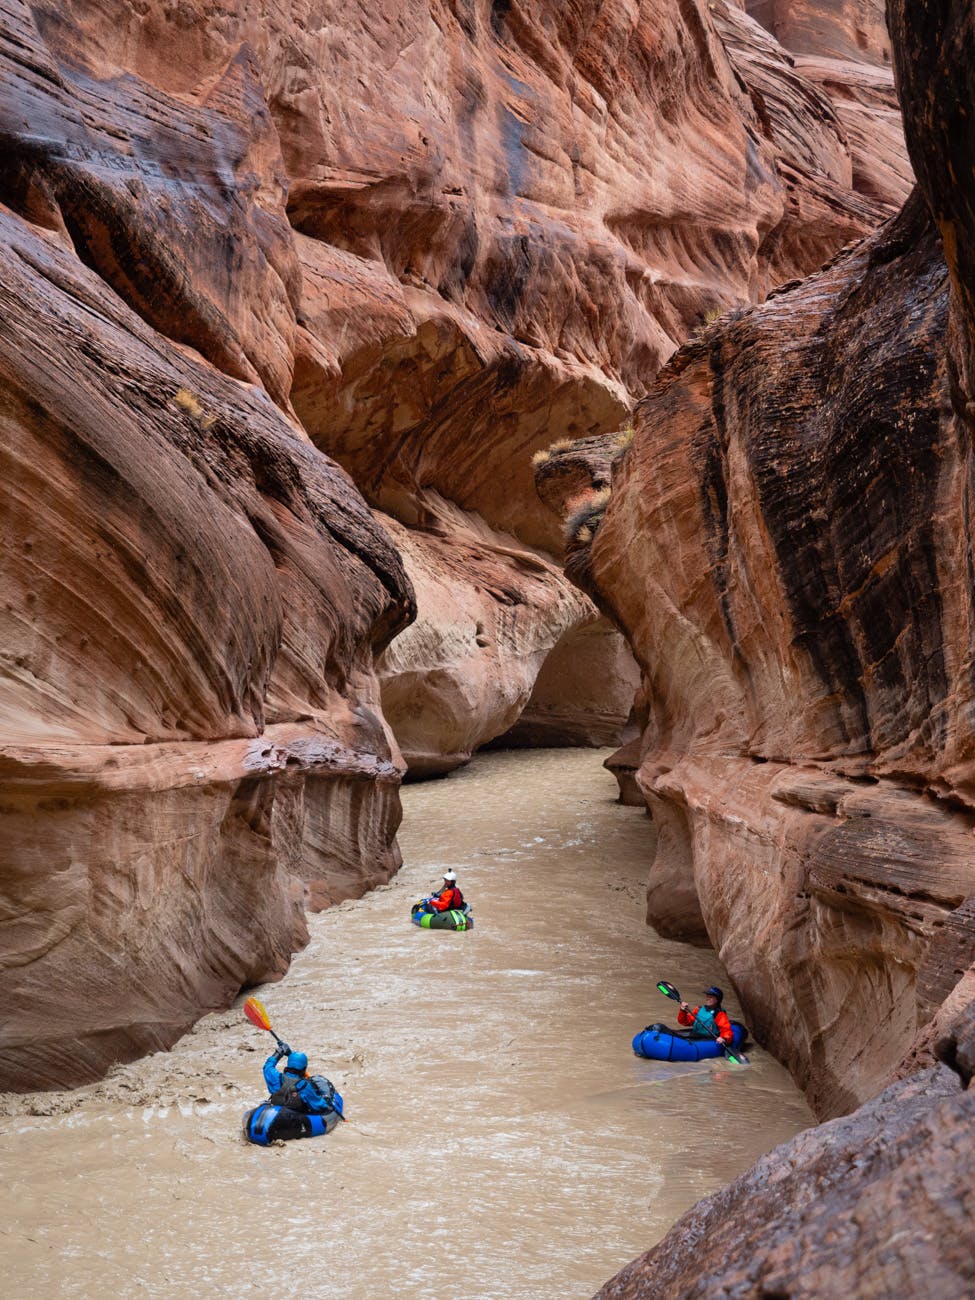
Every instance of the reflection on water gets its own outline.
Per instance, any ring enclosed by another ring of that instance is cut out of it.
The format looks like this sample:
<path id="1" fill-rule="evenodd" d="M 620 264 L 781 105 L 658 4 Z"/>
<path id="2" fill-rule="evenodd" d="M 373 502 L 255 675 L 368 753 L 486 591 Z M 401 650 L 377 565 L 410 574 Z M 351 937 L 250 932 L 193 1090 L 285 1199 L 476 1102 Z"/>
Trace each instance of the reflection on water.
<path id="1" fill-rule="evenodd" d="M 261 1097 L 260 1065 L 269 1043 L 238 1010 L 207 1018 L 173 1050 L 118 1070 L 109 1081 L 75 1094 L 9 1100 L 0 1132 L 0 1215 L 7 1293 L 89 1297 L 108 1287 L 151 1297 L 267 1295 L 287 1286 L 310 1296 L 370 1300 L 392 1294 L 429 1300 L 538 1300 L 585 1296 L 659 1237 L 686 1208 L 813 1120 L 783 1068 L 756 1048 L 748 1068 L 718 1062 L 667 1065 L 635 1059 L 629 1045 L 635 1030 L 674 1011 L 653 985 L 668 978 L 689 998 L 723 974 L 713 955 L 656 938 L 644 924 L 644 884 L 654 831 L 643 813 L 614 804 L 615 784 L 594 751 L 520 751 L 486 755 L 450 778 L 404 789 L 403 870 L 387 887 L 311 919 L 312 941 L 283 982 L 260 991 L 277 1030 L 344 1092 L 350 1123 L 324 1138 L 261 1150 L 239 1140 L 240 1116 Z M 470 933 L 422 931 L 409 924 L 409 906 L 451 866 L 476 914 Z"/>

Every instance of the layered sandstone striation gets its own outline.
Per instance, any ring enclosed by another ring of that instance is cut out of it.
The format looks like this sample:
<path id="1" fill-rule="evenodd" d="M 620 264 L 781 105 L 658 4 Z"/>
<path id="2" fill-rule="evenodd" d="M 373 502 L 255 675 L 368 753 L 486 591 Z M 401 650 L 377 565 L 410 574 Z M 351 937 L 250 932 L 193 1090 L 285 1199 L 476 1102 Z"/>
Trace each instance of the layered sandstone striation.
<path id="1" fill-rule="evenodd" d="M 611 496 L 593 541 L 574 546 L 568 570 L 626 633 L 642 668 L 649 711 L 635 776 L 658 823 L 658 847 L 648 893 L 649 919 L 665 933 L 716 945 L 760 1038 L 788 1062 L 821 1114 L 845 1112 L 881 1088 L 971 961 L 975 880 L 975 757 L 970 504 L 972 312 L 966 258 L 975 233 L 963 133 L 928 104 L 964 104 L 971 33 L 894 13 L 909 144 L 923 185 L 893 222 L 812 277 L 714 325 L 672 359 L 638 409 L 634 443 L 613 475 Z M 632 748 L 617 765 L 633 771 Z"/>
<path id="2" fill-rule="evenodd" d="M 813 55 L 798 55 L 793 64 L 805 81 L 821 88 L 828 96 L 847 142 L 852 166 L 851 184 L 857 192 L 885 203 L 900 205 L 906 200 L 915 181 L 906 151 L 902 117 L 890 70 L 870 67 L 859 63 Z"/>
<path id="3" fill-rule="evenodd" d="M 635 697 L 640 685 L 640 673 L 624 638 L 604 617 L 573 625 L 559 640 L 547 655 L 515 724 L 496 740 L 498 748 L 536 747 L 603 746 L 614 744 L 634 731 L 630 723 Z"/>
<path id="4" fill-rule="evenodd" d="M 972 588 L 957 541 L 964 505 L 966 451 L 950 401 L 945 347 L 950 282 L 929 216 L 918 198 L 895 223 L 810 280 L 711 332 L 676 356 L 638 412 L 635 442 L 613 480 L 612 496 L 591 548 L 572 556 L 570 569 L 625 629 L 643 669 L 650 710 L 637 777 L 660 828 L 648 896 L 649 917 L 664 933 L 716 944 L 758 1032 L 791 1066 L 820 1112 L 836 1114 L 873 1094 L 892 1070 L 937 1002 L 916 997 L 923 970 L 939 963 L 949 918 L 975 890 L 970 676 L 966 664 Z"/>
<path id="5" fill-rule="evenodd" d="M 975 1146 L 970 1138 L 975 1120 L 975 1006 L 972 1002 L 938 1046 L 955 1071 L 936 1065 L 894 1084 L 851 1116 L 820 1125 L 776 1149 L 724 1190 L 705 1199 L 684 1216 L 656 1247 L 626 1267 L 600 1290 L 597 1300 L 671 1300 L 675 1297 L 787 1296 L 792 1300 L 861 1295 L 953 1297 L 970 1294 L 975 1283 L 975 1254 L 972 1221 L 975 1210 Z"/>
<path id="6" fill-rule="evenodd" d="M 805 270 L 878 220 L 890 198 L 856 192 L 849 143 L 826 95 L 797 75 L 775 43 L 725 1 L 680 13 L 658 3 L 567 13 L 561 6 L 411 3 L 391 17 L 348 6 L 339 21 L 323 24 L 313 4 L 201 7 L 198 13 L 74 0 L 60 5 L 3 0 L 6 53 L 3 195 L 20 213 L 57 234 L 156 330 L 195 349 L 226 374 L 257 383 L 351 471 L 369 501 L 410 527 L 422 526 L 429 490 L 547 554 L 560 553 L 558 519 L 538 506 L 527 459 L 556 432 L 574 438 L 614 428 L 661 362 L 708 310 L 761 297 L 777 281 Z M 554 702 L 571 735 L 602 732 L 618 710 L 613 685 L 609 698 L 572 710 L 568 696 Z M 607 675 L 615 684 L 618 643 L 605 637 Z M 581 606 L 570 596 L 561 616 Z"/>
<path id="7" fill-rule="evenodd" d="M 260 389 L 245 387 L 177 349 L 145 324 L 55 239 L 2 212 L 0 299 L 1 478 L 7 546 L 3 585 L 6 614 L 0 689 L 3 840 L 0 880 L 5 1018 L 0 1087 L 66 1085 L 98 1076 L 111 1061 L 167 1045 L 205 1009 L 225 1005 L 242 984 L 279 975 L 306 936 L 301 907 L 360 893 L 395 870 L 399 779 L 381 721 L 372 656 L 412 614 L 413 596 L 398 556 L 344 473 L 300 437 Z"/>
<path id="8" fill-rule="evenodd" d="M 417 592 L 417 620 L 390 645 L 379 664 L 384 712 L 395 721 L 396 736 L 409 771 L 415 777 L 442 773 L 468 760 L 473 751 L 512 727 L 527 705 L 544 664 L 564 638 L 579 638 L 579 630 L 599 622 L 588 600 L 569 583 L 560 567 L 441 500 L 422 533 L 385 518 L 387 529 L 400 550 Z M 610 720 L 610 732 L 617 735 L 626 719 L 637 679 L 627 673 L 617 695 L 618 715 Z M 594 691 L 597 705 L 613 697 L 602 680 Z M 617 640 L 622 658 L 624 648 L 616 630 L 605 630 Z M 633 663 L 627 652 L 624 667 Z M 600 670 L 605 655 L 597 655 Z"/>
<path id="9" fill-rule="evenodd" d="M 410 527 L 441 529 L 441 498 L 536 550 L 543 565 L 561 552 L 558 515 L 537 505 L 528 459 L 553 438 L 591 440 L 616 427 L 661 362 L 708 312 L 763 296 L 777 282 L 813 267 L 886 216 L 903 196 L 897 185 L 857 188 L 853 152 L 829 94 L 796 72 L 789 57 L 753 22 L 723 2 L 685 14 L 646 2 L 633 11 L 613 5 L 593 21 L 542 5 L 471 6 L 431 21 L 425 5 L 408 6 L 396 41 L 412 40 L 410 61 L 390 55 L 382 100 L 367 95 L 326 116 L 310 91 L 280 129 L 292 179 L 288 211 L 297 230 L 304 284 L 292 401 L 313 439 L 349 469 L 371 503 Z M 509 684 L 498 677 L 495 699 L 482 723 L 472 721 L 463 690 L 443 691 L 444 676 L 465 674 L 469 666 L 450 617 L 440 629 L 423 744 L 416 741 L 416 684 L 426 670 L 428 637 L 413 634 L 387 663 L 403 673 L 398 687 L 387 678 L 386 709 L 415 772 L 443 769 L 467 749 L 458 738 L 481 735 L 511 714 Z M 583 634 L 577 644 L 608 685 L 604 698 L 575 694 L 572 677 L 551 669 L 520 736 L 565 741 L 618 735 L 619 643 Z M 496 619 L 475 578 L 462 603 L 489 638 Z M 593 616 L 563 601 L 569 648 Z M 434 67 L 442 83 L 436 103 L 422 100 L 420 81 Z M 312 168 L 306 142 L 318 131 L 330 166 Z M 437 585 L 457 590 L 457 570 L 438 574 Z M 462 525 L 450 545 L 463 552 L 467 528 Z M 452 643 L 460 655 L 451 667 L 443 657 Z M 509 653 L 499 642 L 491 657 L 502 663 Z M 443 762 L 418 758 L 439 748 Z"/>

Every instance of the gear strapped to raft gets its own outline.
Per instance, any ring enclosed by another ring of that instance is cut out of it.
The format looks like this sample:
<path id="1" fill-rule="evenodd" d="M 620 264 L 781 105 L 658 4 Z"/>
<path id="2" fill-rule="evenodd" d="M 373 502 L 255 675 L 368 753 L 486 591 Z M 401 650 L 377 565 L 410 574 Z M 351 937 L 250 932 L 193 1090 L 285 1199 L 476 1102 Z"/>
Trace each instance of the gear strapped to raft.
<path id="1" fill-rule="evenodd" d="M 300 1113 L 309 1113 L 307 1105 L 298 1089 L 297 1080 L 284 1073 L 280 1086 L 267 1098 L 270 1104 L 287 1108 Z M 312 1076 L 311 1081 L 315 1086 L 318 1093 L 326 1105 L 333 1106 L 337 1094 L 333 1084 L 322 1076 Z"/>

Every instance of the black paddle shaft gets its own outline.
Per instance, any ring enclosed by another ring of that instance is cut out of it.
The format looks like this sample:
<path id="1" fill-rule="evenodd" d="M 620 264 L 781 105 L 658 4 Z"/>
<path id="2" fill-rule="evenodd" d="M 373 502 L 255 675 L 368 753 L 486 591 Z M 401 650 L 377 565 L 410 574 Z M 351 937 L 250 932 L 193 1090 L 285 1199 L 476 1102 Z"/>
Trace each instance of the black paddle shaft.
<path id="1" fill-rule="evenodd" d="M 737 1063 L 748 1063 L 746 1056 L 736 1054 L 732 1047 L 724 1043 L 716 1030 L 704 1023 L 704 1027 L 712 1037 L 718 1041 L 721 1048 L 729 1058 Z M 666 981 L 659 981 L 656 986 L 660 992 L 672 1000 L 682 1002 L 681 995 L 675 986 Z M 695 1015 L 695 1024 L 698 1019 Z"/>
<path id="2" fill-rule="evenodd" d="M 266 1028 L 267 1030 L 275 1040 L 280 1051 L 284 1053 L 287 1046 L 284 1042 L 269 1025 Z"/>

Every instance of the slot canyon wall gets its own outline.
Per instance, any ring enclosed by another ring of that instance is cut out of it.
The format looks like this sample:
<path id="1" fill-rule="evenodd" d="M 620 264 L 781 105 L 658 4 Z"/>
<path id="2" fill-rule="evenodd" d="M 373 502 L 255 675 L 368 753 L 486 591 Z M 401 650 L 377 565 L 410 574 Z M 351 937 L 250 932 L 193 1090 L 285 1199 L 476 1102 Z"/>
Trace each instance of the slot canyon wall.
<path id="1" fill-rule="evenodd" d="M 779 281 L 805 273 L 896 210 L 910 183 L 889 76 L 875 52 L 857 64 L 846 49 L 811 50 L 810 74 L 735 3 L 411 1 L 386 14 L 367 4 L 202 1 L 181 5 L 0 0 L 0 378 L 3 636 L 0 642 L 0 912 L 3 1024 L 0 1087 L 62 1086 L 98 1076 L 114 1061 L 171 1043 L 203 1010 L 226 1004 L 242 984 L 280 974 L 305 935 L 302 909 L 360 893 L 396 870 L 399 778 L 448 770 L 486 742 L 604 743 L 622 733 L 639 675 L 618 632 L 561 571 L 561 502 L 536 495 L 530 461 L 557 439 L 608 442 L 669 355 L 712 312 L 761 300 Z"/>
<path id="2" fill-rule="evenodd" d="M 975 21 L 967 7 L 889 0 L 889 20 L 907 141 L 919 185 L 897 216 L 813 275 L 709 326 L 665 365 L 636 411 L 633 445 L 615 465 L 581 445 L 564 453 L 575 473 L 612 490 L 574 534 L 566 569 L 627 635 L 643 671 L 642 736 L 610 761 L 631 796 L 638 789 L 658 824 L 658 847 L 648 890 L 648 917 L 664 933 L 716 946 L 759 1038 L 788 1063 L 821 1116 L 853 1115 L 800 1137 L 684 1218 L 662 1244 L 606 1285 L 604 1297 L 724 1294 L 965 1294 L 975 1279 L 972 1225 L 975 1148 L 971 1140 L 975 954 L 975 732 L 972 533 L 975 175 L 967 116 L 975 74 Z M 702 1269 L 699 1242 L 704 1234 L 722 1266 Z M 539 471 L 540 493 L 554 471 Z"/>
<path id="3" fill-rule="evenodd" d="M 968 7 L 890 0 L 888 14 L 907 138 L 920 186 L 897 219 L 819 274 L 722 324 L 674 359 L 639 410 L 634 448 L 595 532 L 572 550 L 567 567 L 629 630 L 644 666 L 646 725 L 641 739 L 614 760 L 623 787 L 643 793 L 659 820 L 662 842 L 648 895 L 650 919 L 666 929 L 715 939 L 743 996 L 824 1114 L 852 1111 L 777 1148 L 725 1190 L 700 1202 L 653 1248 L 604 1285 L 598 1300 L 654 1300 L 672 1296 L 968 1295 L 975 1283 L 975 861 L 973 791 L 972 475 L 975 201 L 968 107 L 975 78 L 975 22 Z M 625 576 L 619 559 L 637 518 L 663 528 Z"/>

